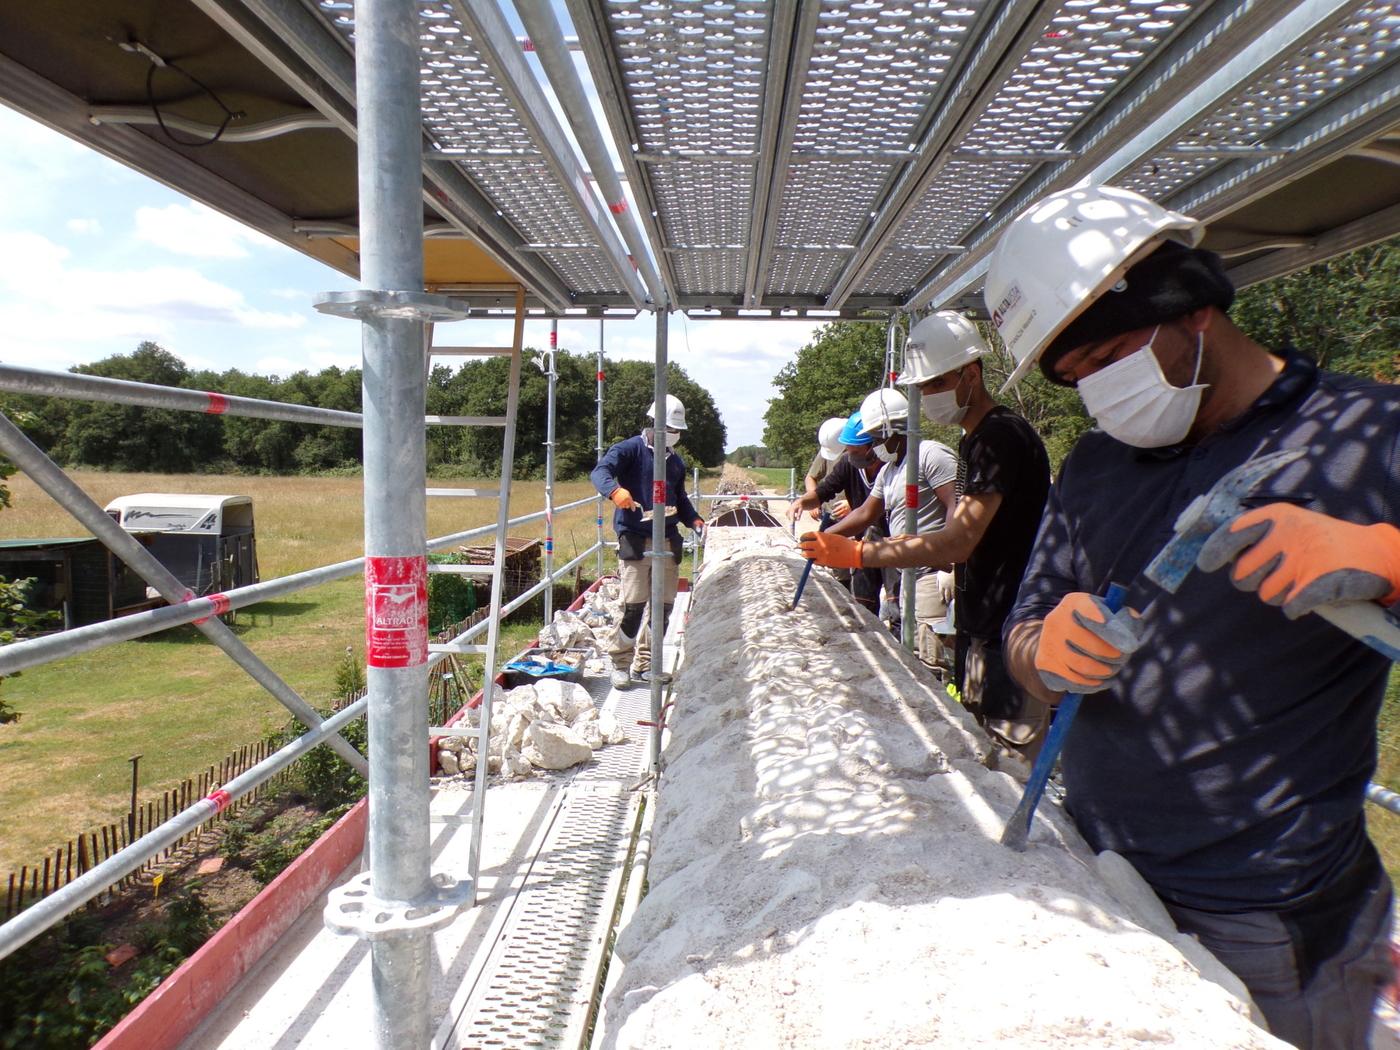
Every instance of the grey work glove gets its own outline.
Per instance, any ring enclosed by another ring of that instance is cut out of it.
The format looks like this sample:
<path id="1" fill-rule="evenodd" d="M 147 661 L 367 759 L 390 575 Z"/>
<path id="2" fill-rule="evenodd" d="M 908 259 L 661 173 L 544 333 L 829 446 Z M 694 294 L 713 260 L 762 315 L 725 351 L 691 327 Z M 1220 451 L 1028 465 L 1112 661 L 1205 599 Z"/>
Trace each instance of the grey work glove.
<path id="1" fill-rule="evenodd" d="M 1139 614 L 1127 607 L 1114 614 L 1100 597 L 1084 592 L 1070 592 L 1044 619 L 1034 662 L 1043 684 L 1055 692 L 1087 694 L 1106 689 L 1127 659 L 1141 644 Z"/>

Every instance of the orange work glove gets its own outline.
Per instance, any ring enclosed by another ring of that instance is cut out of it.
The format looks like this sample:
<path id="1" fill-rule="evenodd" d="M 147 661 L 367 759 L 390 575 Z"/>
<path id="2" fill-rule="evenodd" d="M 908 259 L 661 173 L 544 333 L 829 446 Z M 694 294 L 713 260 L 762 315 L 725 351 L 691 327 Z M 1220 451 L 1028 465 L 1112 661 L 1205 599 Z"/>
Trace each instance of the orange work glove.
<path id="1" fill-rule="evenodd" d="M 1106 688 L 1128 657 L 1141 644 L 1136 623 L 1138 614 L 1126 608 L 1114 614 L 1101 598 L 1084 592 L 1071 592 L 1065 596 L 1044 620 L 1034 662 L 1042 680 L 1050 690 L 1067 693 L 1093 693 Z"/>
<path id="2" fill-rule="evenodd" d="M 862 555 L 863 541 L 825 532 L 806 532 L 800 538 L 799 543 L 801 554 L 821 565 L 836 568 L 858 569 L 862 567 Z"/>
<path id="3" fill-rule="evenodd" d="M 1241 590 L 1256 591 L 1267 604 L 1282 606 L 1284 615 L 1295 620 L 1322 605 L 1360 601 L 1377 601 L 1387 605 L 1400 601 L 1400 529 L 1388 524 L 1358 525 L 1287 503 L 1274 503 L 1242 514 L 1215 532 L 1202 547 L 1196 565 L 1211 572 L 1234 560 L 1230 579 Z"/>
<path id="4" fill-rule="evenodd" d="M 619 486 L 610 495 L 611 501 L 619 508 L 623 510 L 636 509 L 638 505 L 627 488 Z"/>

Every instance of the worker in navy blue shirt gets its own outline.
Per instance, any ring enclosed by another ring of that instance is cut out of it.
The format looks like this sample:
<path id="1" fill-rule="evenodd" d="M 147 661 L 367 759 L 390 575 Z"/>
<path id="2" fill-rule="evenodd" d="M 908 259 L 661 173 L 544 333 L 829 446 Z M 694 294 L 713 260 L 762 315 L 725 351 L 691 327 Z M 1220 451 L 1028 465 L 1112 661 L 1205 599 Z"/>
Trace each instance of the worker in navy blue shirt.
<path id="1" fill-rule="evenodd" d="M 667 395 L 664 428 L 666 506 L 654 509 L 652 500 L 656 427 L 656 403 L 651 404 L 647 414 L 653 423 L 639 434 L 610 447 L 590 475 L 597 491 L 617 505 L 614 517 L 624 609 L 609 652 L 613 663 L 612 684 L 619 689 L 627 687 L 634 677 L 645 678 L 650 674 L 649 602 L 653 559 L 648 557 L 653 537 L 652 511 L 659 510 L 666 518 L 666 540 L 672 556 L 664 558 L 663 625 L 668 619 L 678 590 L 682 543 L 677 524 L 683 521 L 698 533 L 705 524 L 685 493 L 686 464 L 673 448 L 686 426 L 685 408 L 679 398 Z"/>
<path id="2" fill-rule="evenodd" d="M 1391 885 L 1365 829 L 1364 792 L 1376 766 L 1376 721 L 1392 665 L 1387 658 L 1312 613 L 1318 606 L 1357 601 L 1393 607 L 1400 594 L 1400 387 L 1324 372 L 1302 353 L 1259 346 L 1228 319 L 1233 289 L 1217 256 L 1197 249 L 1201 225 L 1125 190 L 1087 187 L 1053 194 L 1013 221 L 994 251 L 986 283 L 987 305 L 1017 366 L 1012 382 L 1036 364 L 1051 382 L 1075 387 L 1097 425 L 1070 451 L 1053 491 L 1004 636 L 1008 667 L 1023 686 L 1052 704 L 1069 691 L 1086 694 L 1062 756 L 1067 810 L 1091 847 L 1123 855 L 1153 888 L 1183 931 L 1193 934 L 1244 982 L 1275 1036 L 1305 1049 L 1366 1047 L 1374 998 L 1389 979 Z M 1262 454 L 1286 449 L 1306 454 L 1256 485 L 1245 511 L 1213 533 L 1177 593 L 1167 593 L 1140 575 L 1171 537 L 1177 515 L 1229 471 Z M 1111 582 L 1127 587 L 1126 607 L 1115 614 L 1099 597 Z"/>

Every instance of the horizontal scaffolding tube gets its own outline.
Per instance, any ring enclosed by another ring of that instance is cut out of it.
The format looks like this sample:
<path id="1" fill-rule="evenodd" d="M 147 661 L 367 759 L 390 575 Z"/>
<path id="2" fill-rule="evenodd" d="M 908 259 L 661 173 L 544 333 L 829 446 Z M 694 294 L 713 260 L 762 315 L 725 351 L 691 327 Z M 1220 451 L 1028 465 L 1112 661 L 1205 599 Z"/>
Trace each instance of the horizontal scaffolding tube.
<path id="1" fill-rule="evenodd" d="M 0 676 L 12 674 L 63 658 L 145 636 L 347 577 L 363 571 L 363 557 L 361 557 L 214 595 L 36 638 L 22 640 L 0 647 Z M 494 534 L 494 523 L 428 541 L 428 550 L 439 550 L 459 544 L 468 539 Z M 509 525 L 517 525 L 544 518 L 542 511 L 511 519 Z M 594 497 L 587 497 L 556 508 L 556 513 L 593 503 Z"/>
<path id="2" fill-rule="evenodd" d="M 336 733 L 348 723 L 364 715 L 368 697 L 362 697 L 327 719 L 316 729 L 301 736 L 77 878 L 0 927 L 0 959 L 8 955 L 132 872 L 225 809 L 229 804 L 257 787 Z"/>
<path id="3" fill-rule="evenodd" d="M 359 413 L 114 379 L 69 373 L 54 372 L 0 364 L 0 390 L 21 394 L 61 397 L 162 409 L 189 411 L 203 414 L 239 416 L 291 422 L 362 428 L 362 418 Z"/>
<path id="4" fill-rule="evenodd" d="M 540 581 L 513 599 L 501 608 L 501 617 L 504 618 L 534 597 L 580 563 L 587 557 L 600 548 L 597 542 L 554 571 L 552 575 Z M 475 637 L 489 626 L 489 621 L 483 619 L 455 637 L 447 644 L 454 645 L 464 644 Z M 436 660 L 430 659 L 430 665 L 437 663 L 448 653 L 435 653 Z"/>
<path id="5" fill-rule="evenodd" d="M 1367 800 L 1395 814 L 1400 814 L 1400 795 L 1378 784 L 1373 782 L 1367 785 L 1365 796 Z"/>

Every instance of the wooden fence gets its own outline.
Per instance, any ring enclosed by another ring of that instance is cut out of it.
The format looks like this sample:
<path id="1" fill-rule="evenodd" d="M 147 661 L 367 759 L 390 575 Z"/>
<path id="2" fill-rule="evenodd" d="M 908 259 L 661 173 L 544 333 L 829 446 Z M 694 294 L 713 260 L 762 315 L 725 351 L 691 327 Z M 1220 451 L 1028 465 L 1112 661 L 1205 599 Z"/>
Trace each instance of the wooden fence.
<path id="1" fill-rule="evenodd" d="M 182 781 L 178 786 L 142 801 L 131 815 L 79 834 L 32 864 L 25 865 L 8 876 L 1 919 L 6 919 L 64 886 L 275 752 L 286 741 L 273 737 L 237 748 L 221 761 Z M 295 775 L 299 759 L 233 803 L 225 810 L 156 855 L 138 869 L 93 899 L 93 903 L 106 902 L 131 885 L 147 880 L 154 869 L 162 867 L 174 855 L 182 864 L 221 823 L 238 814 L 273 788 L 282 786 Z M 334 704 L 336 711 L 358 698 L 359 694 Z"/>

